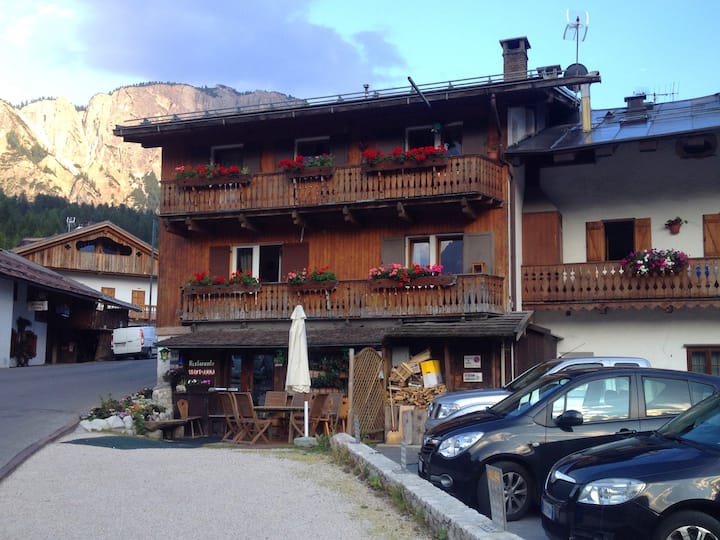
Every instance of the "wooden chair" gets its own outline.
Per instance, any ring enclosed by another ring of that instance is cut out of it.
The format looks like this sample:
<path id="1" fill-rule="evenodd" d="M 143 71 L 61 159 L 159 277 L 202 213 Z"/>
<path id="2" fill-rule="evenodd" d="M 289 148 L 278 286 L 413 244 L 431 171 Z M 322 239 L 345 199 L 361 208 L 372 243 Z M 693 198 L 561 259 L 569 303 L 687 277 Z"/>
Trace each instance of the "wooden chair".
<path id="1" fill-rule="evenodd" d="M 343 397 L 341 401 L 339 409 L 336 418 L 334 428 L 334 432 L 347 432 L 347 422 L 349 411 L 349 397 Z M 340 431 L 337 429 L 340 428 Z"/>
<path id="2" fill-rule="evenodd" d="M 335 426 L 337 423 L 337 417 L 342 401 L 343 395 L 339 392 L 332 392 L 327 394 L 327 398 L 323 413 L 319 423 L 323 425 L 325 435 L 329 437 L 335 430 Z"/>
<path id="3" fill-rule="evenodd" d="M 264 404 L 267 406 L 286 406 L 288 398 L 288 392 L 282 391 L 267 391 L 265 395 L 265 399 Z"/>
<path id="4" fill-rule="evenodd" d="M 190 437 L 194 438 L 205 435 L 201 424 L 202 416 L 188 416 L 189 408 L 189 403 L 187 399 L 177 399 L 177 405 L 178 410 L 181 419 L 186 421 L 186 426 L 190 427 Z"/>
<path id="5" fill-rule="evenodd" d="M 316 394 L 311 401 L 309 411 L 309 436 L 315 436 L 321 423 L 323 424 L 325 432 L 329 435 L 329 428 L 328 424 L 329 420 L 326 409 L 326 404 L 328 400 L 328 394 Z"/>
<path id="6" fill-rule="evenodd" d="M 267 444 L 271 443 L 266 434 L 272 423 L 272 420 L 268 418 L 260 418 L 255 410 L 251 393 L 247 392 L 241 392 L 236 394 L 236 399 L 239 413 L 246 423 L 248 431 L 248 441 L 243 440 L 237 442 L 246 442 L 249 444 L 255 444 L 259 439 L 263 439 Z"/>
<path id="7" fill-rule="evenodd" d="M 278 433 L 287 433 L 288 425 L 287 412 L 276 412 L 274 413 L 267 413 L 265 417 L 271 419 L 272 423 L 272 427 L 271 432 L 274 432 L 276 437 Z M 289 393 L 285 391 L 267 391 L 265 395 L 264 405 L 269 406 L 276 406 L 285 407 L 288 403 Z"/>
<path id="8" fill-rule="evenodd" d="M 240 417 L 235 397 L 232 393 L 226 392 L 219 392 L 218 395 L 224 414 L 226 426 L 226 430 L 221 442 L 230 442 L 235 443 L 247 436 L 247 430 L 245 422 Z"/>

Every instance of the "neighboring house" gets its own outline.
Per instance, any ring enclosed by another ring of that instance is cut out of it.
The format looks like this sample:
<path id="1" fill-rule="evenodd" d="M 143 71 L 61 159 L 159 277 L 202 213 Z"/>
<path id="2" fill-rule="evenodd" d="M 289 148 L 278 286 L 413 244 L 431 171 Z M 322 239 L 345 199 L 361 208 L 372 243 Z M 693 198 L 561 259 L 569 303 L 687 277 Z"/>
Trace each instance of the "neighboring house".
<path id="1" fill-rule="evenodd" d="M 517 166 L 515 178 L 524 183 L 521 291 L 521 308 L 535 311 L 535 321 L 564 339 L 558 344 L 558 353 L 646 356 L 657 367 L 720 374 L 720 156 L 717 149 L 720 136 L 720 93 L 706 97 L 663 103 L 649 103 L 643 94 L 626 98 L 627 107 L 592 111 L 587 123 L 552 127 L 509 148 L 505 156 Z M 689 264 L 679 272 L 636 276 L 620 263 L 629 253 L 650 249 L 677 250 L 689 255 Z M 680 224 L 677 230 L 668 223 L 679 217 Z"/>
<path id="2" fill-rule="evenodd" d="M 546 126 L 576 121 L 579 100 L 565 86 L 600 82 L 598 73 L 560 78 L 556 67 L 527 70 L 528 41 L 525 37 L 501 41 L 504 63 L 503 75 L 417 86 L 384 91 L 367 88 L 357 93 L 329 98 L 139 120 L 115 128 L 114 133 L 127 141 L 162 149 L 158 333 L 174 336 L 161 342 L 187 363 L 197 361 L 209 375 L 187 392 L 201 394 L 209 386 L 283 386 L 278 371 L 262 381 L 259 374 L 287 345 L 291 311 L 301 303 L 308 317 L 308 340 L 311 356 L 370 346 L 382 349 L 388 369 L 427 349 L 439 362 L 449 389 L 499 386 L 529 365 L 555 354 L 555 337 L 532 323 L 532 313 L 516 311 L 517 286 L 512 269 L 516 244 L 517 188 L 506 163 L 496 158 L 504 146 Z M 457 279 L 448 287 L 383 289 L 367 278 L 371 268 L 390 263 L 440 264 Z M 406 149 L 447 146 L 449 155 L 422 163 L 371 167 L 364 159 L 365 151 Z M 193 274 L 205 272 L 228 280 L 234 271 L 251 272 L 262 280 L 259 293 L 236 289 L 184 287 Z M 338 277 L 334 288 L 298 292 L 287 280 L 288 272 L 327 267 Z M 248 168 L 250 174 L 207 178 L 177 178 L 176 169 L 210 163 Z M 324 154 L 333 155 L 331 167 L 287 172 L 278 170 L 279 161 Z M 235 375 L 230 367 L 243 366 Z"/>
<path id="3" fill-rule="evenodd" d="M 113 299 L 85 285 L 39 265 L 11 252 L 0 250 L 0 369 L 22 365 L 34 365 L 90 361 L 110 357 L 110 340 L 112 329 L 128 319 L 128 310 L 136 310 L 136 306 Z"/>
<path id="4" fill-rule="evenodd" d="M 155 320 L 158 254 L 152 246 L 109 221 L 78 227 L 68 232 L 45 238 L 26 240 L 18 247 L 12 250 L 17 254 L 69 277 L 118 300 L 138 306 L 141 311 L 130 313 L 130 324 L 146 324 Z M 120 325 L 128 326 L 127 320 Z"/>

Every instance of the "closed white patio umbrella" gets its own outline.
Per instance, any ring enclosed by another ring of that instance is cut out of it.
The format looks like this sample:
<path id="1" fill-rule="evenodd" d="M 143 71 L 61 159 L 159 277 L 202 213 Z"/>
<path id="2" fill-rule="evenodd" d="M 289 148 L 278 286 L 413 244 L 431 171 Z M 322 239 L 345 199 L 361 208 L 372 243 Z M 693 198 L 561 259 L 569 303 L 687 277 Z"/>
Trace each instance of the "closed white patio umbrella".
<path id="1" fill-rule="evenodd" d="M 303 307 L 297 304 L 291 316 L 291 324 L 289 334 L 288 362 L 285 387 L 287 391 L 298 393 L 309 393 L 311 384 L 309 369 L 307 342 L 305 323 L 306 316 Z M 308 438 L 308 404 L 306 400 L 304 410 L 304 437 Z"/>

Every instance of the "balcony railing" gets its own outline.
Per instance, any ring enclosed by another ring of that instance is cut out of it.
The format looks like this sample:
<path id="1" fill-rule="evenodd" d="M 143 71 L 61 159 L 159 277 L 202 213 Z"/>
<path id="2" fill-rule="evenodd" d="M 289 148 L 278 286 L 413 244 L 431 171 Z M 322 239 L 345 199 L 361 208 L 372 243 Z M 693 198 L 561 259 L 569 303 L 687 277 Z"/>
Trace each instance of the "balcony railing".
<path id="1" fill-rule="evenodd" d="M 537 310 L 573 309 L 595 309 L 639 307 L 661 307 L 665 308 L 720 305 L 720 258 L 695 258 L 690 260 L 688 267 L 678 274 L 657 276 L 653 275 L 641 276 L 628 275 L 617 262 L 585 263 L 522 267 L 523 308 Z"/>
<path id="2" fill-rule="evenodd" d="M 212 185 L 184 186 L 173 180 L 164 180 L 161 184 L 162 190 L 161 215 L 187 215 L 199 213 L 222 213 L 230 211 L 263 210 L 280 208 L 311 207 L 327 204 L 347 204 L 360 202 L 463 195 L 498 202 L 503 200 L 503 167 L 480 155 L 467 155 L 447 158 L 447 166 L 377 172 L 363 172 L 360 166 L 335 167 L 331 177 L 296 180 L 283 172 L 254 175 L 250 182 L 229 178 L 226 184 L 214 179 Z"/>
<path id="3" fill-rule="evenodd" d="M 156 321 L 157 309 L 155 305 L 140 304 L 142 305 L 137 306 L 143 309 L 139 312 L 131 311 L 129 313 L 129 319 L 136 321 L 145 321 L 152 322 Z"/>
<path id="4" fill-rule="evenodd" d="M 263 284 L 259 292 L 240 294 L 229 291 L 206 294 L 196 294 L 185 287 L 181 291 L 180 319 L 185 323 L 209 321 L 288 320 L 296 304 L 301 303 L 308 318 L 337 319 L 367 319 L 397 317 L 438 317 L 488 313 L 504 313 L 503 277 L 473 274 L 458 276 L 456 285 L 444 288 L 418 288 L 373 290 L 368 280 L 352 280 L 340 281 L 335 290 L 306 293 L 294 292 L 287 283 Z"/>

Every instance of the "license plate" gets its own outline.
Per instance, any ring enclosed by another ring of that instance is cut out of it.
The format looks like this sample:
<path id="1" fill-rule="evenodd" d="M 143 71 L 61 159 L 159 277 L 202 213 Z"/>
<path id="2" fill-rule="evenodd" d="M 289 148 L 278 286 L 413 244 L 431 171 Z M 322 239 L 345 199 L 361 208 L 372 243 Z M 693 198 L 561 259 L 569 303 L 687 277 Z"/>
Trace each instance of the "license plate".
<path id="1" fill-rule="evenodd" d="M 555 520 L 555 514 L 556 514 L 554 505 L 546 500 L 542 498 L 541 505 L 541 511 L 544 516 L 551 520 Z"/>

